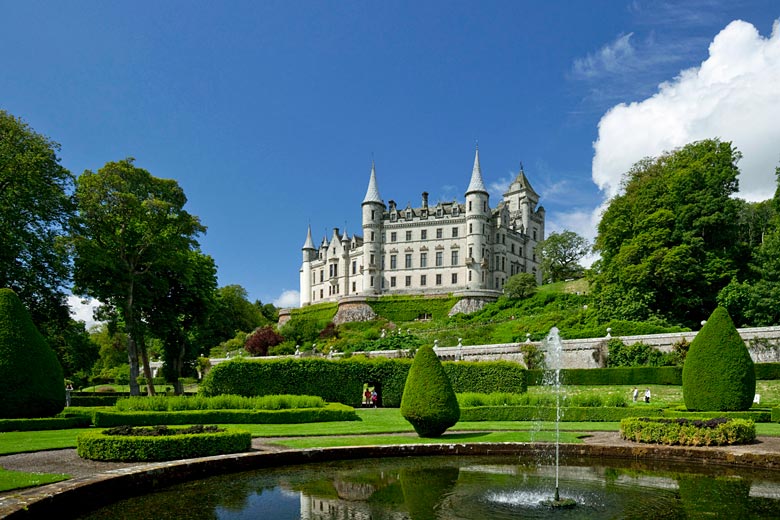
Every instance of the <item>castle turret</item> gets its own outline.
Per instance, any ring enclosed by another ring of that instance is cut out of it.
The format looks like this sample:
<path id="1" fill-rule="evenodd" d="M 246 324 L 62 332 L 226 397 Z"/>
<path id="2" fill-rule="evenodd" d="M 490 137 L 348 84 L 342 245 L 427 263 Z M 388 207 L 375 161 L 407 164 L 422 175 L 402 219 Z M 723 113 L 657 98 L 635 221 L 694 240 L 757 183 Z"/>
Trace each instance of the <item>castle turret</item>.
<path id="1" fill-rule="evenodd" d="M 488 259 L 486 250 L 487 240 L 486 236 L 490 213 L 489 202 L 489 195 L 482 178 L 478 147 L 477 146 L 471 179 L 466 192 L 467 257 L 468 277 L 467 281 L 469 289 L 484 289 L 487 283 Z"/>
<path id="2" fill-rule="evenodd" d="M 381 290 L 381 246 L 382 218 L 385 206 L 379 194 L 376 178 L 375 166 L 372 160 L 371 172 L 367 191 L 362 204 L 362 224 L 364 236 L 363 246 L 364 250 L 363 259 L 363 293 L 368 294 L 379 294 Z"/>
<path id="3" fill-rule="evenodd" d="M 301 306 L 309 305 L 312 300 L 312 261 L 317 258 L 317 251 L 313 243 L 311 231 L 311 227 L 309 224 L 306 240 L 302 248 L 302 266 L 300 270 L 300 302 Z"/>

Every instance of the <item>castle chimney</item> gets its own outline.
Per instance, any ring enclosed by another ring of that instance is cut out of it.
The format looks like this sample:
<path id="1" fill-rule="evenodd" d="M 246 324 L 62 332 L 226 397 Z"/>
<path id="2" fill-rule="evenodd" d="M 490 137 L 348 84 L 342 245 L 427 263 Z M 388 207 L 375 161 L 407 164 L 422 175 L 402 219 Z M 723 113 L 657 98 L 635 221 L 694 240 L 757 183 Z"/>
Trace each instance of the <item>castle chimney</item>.
<path id="1" fill-rule="evenodd" d="M 427 208 L 428 206 L 428 192 L 423 192 L 422 195 L 422 206 L 423 208 Z"/>

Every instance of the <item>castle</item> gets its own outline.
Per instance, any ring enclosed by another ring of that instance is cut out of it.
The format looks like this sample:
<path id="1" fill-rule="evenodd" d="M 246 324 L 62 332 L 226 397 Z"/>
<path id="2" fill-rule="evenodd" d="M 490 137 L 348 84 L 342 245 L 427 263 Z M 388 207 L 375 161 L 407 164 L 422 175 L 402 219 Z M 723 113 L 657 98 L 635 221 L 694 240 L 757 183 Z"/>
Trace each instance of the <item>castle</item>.
<path id="1" fill-rule="evenodd" d="M 313 244 L 310 225 L 302 253 L 302 266 L 300 270 L 300 290 L 301 306 L 324 302 L 335 302 L 354 296 L 452 294 L 466 297 L 470 295 L 493 299 L 500 295 L 507 279 L 514 274 L 525 272 L 533 273 L 540 284 L 542 274 L 533 248 L 545 237 L 545 209 L 538 205 L 539 196 L 532 188 L 521 166 L 519 173 L 495 208 L 490 207 L 489 196 L 483 180 L 477 148 L 470 181 L 465 193 L 465 203 L 441 202 L 429 207 L 428 193 L 422 192 L 422 206 L 399 208 L 392 199 L 386 206 L 379 194 L 375 168 L 372 164 L 368 188 L 362 204 L 362 220 L 363 236 L 343 234 L 336 227 L 329 241 L 326 236 L 318 248 Z"/>

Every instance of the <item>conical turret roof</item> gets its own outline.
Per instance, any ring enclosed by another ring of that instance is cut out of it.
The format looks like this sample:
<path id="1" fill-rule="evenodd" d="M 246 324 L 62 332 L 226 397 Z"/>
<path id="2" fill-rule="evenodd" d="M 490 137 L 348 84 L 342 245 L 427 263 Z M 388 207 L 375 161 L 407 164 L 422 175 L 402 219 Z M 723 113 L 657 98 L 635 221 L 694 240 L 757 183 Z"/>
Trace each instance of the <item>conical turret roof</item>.
<path id="1" fill-rule="evenodd" d="M 478 147 L 476 149 L 474 163 L 470 183 L 466 191 L 466 195 L 477 192 L 488 194 L 487 190 L 484 184 L 482 177 L 480 164 L 479 159 L 479 152 Z"/>
<path id="2" fill-rule="evenodd" d="M 304 250 L 310 249 L 314 251 L 315 247 L 313 243 L 311 230 L 311 226 L 309 224 L 308 228 L 307 237 L 305 243 L 302 248 Z"/>
<path id="3" fill-rule="evenodd" d="M 526 175 L 525 175 L 523 167 L 521 162 L 519 172 L 516 178 L 510 185 L 508 192 L 526 191 L 528 195 L 535 196 L 538 200 L 539 196 L 532 187 Z"/>
<path id="4" fill-rule="evenodd" d="M 372 165 L 369 183 L 367 191 L 364 199 L 362 204 L 369 203 L 378 203 L 383 204 L 378 188 L 376 179 L 375 166 L 373 160 Z"/>

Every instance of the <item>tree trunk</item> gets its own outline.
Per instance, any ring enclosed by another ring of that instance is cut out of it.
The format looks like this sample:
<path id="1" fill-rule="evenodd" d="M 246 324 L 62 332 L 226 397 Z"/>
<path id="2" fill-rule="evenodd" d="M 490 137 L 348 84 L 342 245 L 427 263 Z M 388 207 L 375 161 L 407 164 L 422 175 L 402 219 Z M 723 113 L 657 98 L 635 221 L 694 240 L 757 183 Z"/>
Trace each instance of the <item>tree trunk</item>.
<path id="1" fill-rule="evenodd" d="M 156 395 L 153 379 L 153 375 L 150 367 L 148 355 L 145 345 L 145 343 L 141 343 L 139 350 L 142 360 L 143 365 L 144 375 L 147 381 L 147 395 L 152 396 Z"/>
<path id="2" fill-rule="evenodd" d="M 130 368 L 130 377 L 129 381 L 130 395 L 135 396 L 141 395 L 137 380 L 139 374 L 138 353 L 138 348 L 136 340 L 137 330 L 135 326 L 135 319 L 133 306 L 134 302 L 133 297 L 133 286 L 131 282 L 128 292 L 128 297 L 125 303 L 124 311 L 125 329 L 128 336 L 128 360 Z"/>

